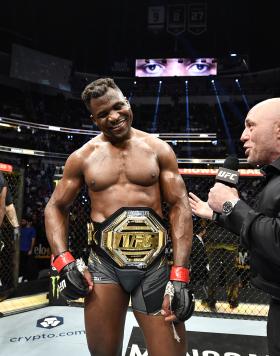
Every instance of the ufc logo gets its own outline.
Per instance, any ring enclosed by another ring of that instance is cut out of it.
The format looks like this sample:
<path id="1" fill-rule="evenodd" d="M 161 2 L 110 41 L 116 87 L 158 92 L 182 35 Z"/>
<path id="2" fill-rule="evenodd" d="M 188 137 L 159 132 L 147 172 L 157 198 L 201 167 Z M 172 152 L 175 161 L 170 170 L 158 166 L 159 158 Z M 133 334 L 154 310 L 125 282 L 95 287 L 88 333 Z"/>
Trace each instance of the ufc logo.
<path id="1" fill-rule="evenodd" d="M 63 280 L 58 284 L 58 288 L 60 292 L 66 288 L 66 282 L 67 281 Z"/>
<path id="2" fill-rule="evenodd" d="M 219 171 L 218 173 L 218 177 L 224 178 L 227 179 L 234 181 L 236 181 L 236 179 L 238 176 L 238 174 L 228 172 L 224 171 Z"/>

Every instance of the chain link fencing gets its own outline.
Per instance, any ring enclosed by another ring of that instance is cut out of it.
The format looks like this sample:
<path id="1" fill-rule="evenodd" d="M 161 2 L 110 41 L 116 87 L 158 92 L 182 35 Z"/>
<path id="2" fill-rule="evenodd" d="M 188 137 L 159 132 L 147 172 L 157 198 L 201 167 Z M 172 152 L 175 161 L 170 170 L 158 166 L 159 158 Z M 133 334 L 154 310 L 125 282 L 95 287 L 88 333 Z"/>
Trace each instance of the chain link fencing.
<path id="1" fill-rule="evenodd" d="M 14 238 L 13 228 L 5 216 L 1 227 L 0 244 L 0 300 L 6 299 L 14 291 L 17 286 L 18 282 L 19 262 L 19 240 Z M 9 173 L 7 172 L 3 172 L 6 181 L 10 192 L 13 198 L 13 203 L 15 206 L 17 214 L 19 220 L 21 216 L 22 203 L 23 197 L 23 171 Z"/>
<path id="2" fill-rule="evenodd" d="M 234 316 L 257 318 L 267 317 L 269 299 L 268 295 L 253 287 L 250 282 L 250 253 L 240 246 L 238 236 L 226 230 L 218 225 L 214 222 L 194 217 L 194 229 L 193 244 L 190 262 L 191 262 L 191 283 L 196 299 L 196 310 L 200 312 L 215 316 L 220 315 L 229 317 Z M 242 197 L 250 206 L 254 207 L 258 196 L 263 187 L 264 177 L 243 177 L 241 176 L 239 180 L 238 189 Z M 215 177 L 195 176 L 191 177 L 183 176 L 189 191 L 199 196 L 202 200 L 206 201 L 209 190 L 215 183 Z"/>

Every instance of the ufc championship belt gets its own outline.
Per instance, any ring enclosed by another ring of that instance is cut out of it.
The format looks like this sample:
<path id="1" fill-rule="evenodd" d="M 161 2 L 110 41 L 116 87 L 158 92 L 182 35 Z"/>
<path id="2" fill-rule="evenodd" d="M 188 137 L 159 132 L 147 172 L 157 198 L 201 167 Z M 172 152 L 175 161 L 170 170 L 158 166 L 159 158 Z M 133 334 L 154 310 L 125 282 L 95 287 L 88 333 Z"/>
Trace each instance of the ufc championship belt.
<path id="1" fill-rule="evenodd" d="M 119 266 L 124 268 L 131 267 L 143 269 L 149 266 L 165 249 L 167 242 L 167 231 L 160 216 L 153 211 L 153 209 L 147 208 L 122 208 L 118 210 L 103 222 L 99 226 L 98 230 L 94 232 L 93 239 L 99 248 Z"/>

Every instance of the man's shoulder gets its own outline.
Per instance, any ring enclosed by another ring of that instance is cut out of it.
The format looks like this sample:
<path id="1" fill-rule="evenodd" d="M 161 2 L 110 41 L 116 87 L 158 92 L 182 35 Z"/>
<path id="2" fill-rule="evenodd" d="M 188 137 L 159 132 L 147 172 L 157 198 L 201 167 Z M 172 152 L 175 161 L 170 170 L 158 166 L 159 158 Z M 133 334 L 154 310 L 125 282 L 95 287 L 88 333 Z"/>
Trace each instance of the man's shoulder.
<path id="1" fill-rule="evenodd" d="M 158 134 L 154 134 L 145 132 L 140 130 L 136 130 L 135 128 L 136 137 L 140 139 L 142 139 L 148 144 L 152 146 L 156 149 L 159 148 L 161 149 L 165 147 L 166 148 L 170 147 L 169 146 L 167 143 L 158 137 Z"/>
<path id="2" fill-rule="evenodd" d="M 97 146 L 101 143 L 101 141 L 99 137 L 101 135 L 99 135 L 95 137 L 86 142 L 86 143 L 72 153 L 69 157 L 71 159 L 80 159 L 84 157 L 88 157 L 89 154 L 95 150 Z"/>

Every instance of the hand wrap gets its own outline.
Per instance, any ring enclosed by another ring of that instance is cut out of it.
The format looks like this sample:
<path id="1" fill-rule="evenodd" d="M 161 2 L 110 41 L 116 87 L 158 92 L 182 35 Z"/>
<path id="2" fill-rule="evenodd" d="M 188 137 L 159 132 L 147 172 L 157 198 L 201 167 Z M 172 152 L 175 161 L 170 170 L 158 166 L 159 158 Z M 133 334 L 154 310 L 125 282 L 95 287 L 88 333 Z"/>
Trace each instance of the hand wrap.
<path id="1" fill-rule="evenodd" d="M 189 276 L 189 270 L 184 267 L 172 266 L 170 277 L 170 284 L 172 285 L 173 289 L 174 296 L 172 300 L 171 306 L 178 320 L 184 321 L 190 318 L 194 310 L 195 306 L 194 297 L 192 291 L 188 288 Z"/>
<path id="2" fill-rule="evenodd" d="M 20 237 L 20 227 L 18 226 L 19 227 L 14 227 L 13 231 L 13 235 L 14 241 L 18 240 Z"/>
<path id="3" fill-rule="evenodd" d="M 65 251 L 54 258 L 52 266 L 56 268 L 59 274 L 60 278 L 58 286 L 60 293 L 64 298 L 68 299 L 73 300 L 84 297 L 89 293 L 89 287 L 87 282 L 83 275 L 84 270 L 87 268 L 82 259 L 75 260 L 69 251 Z"/>

